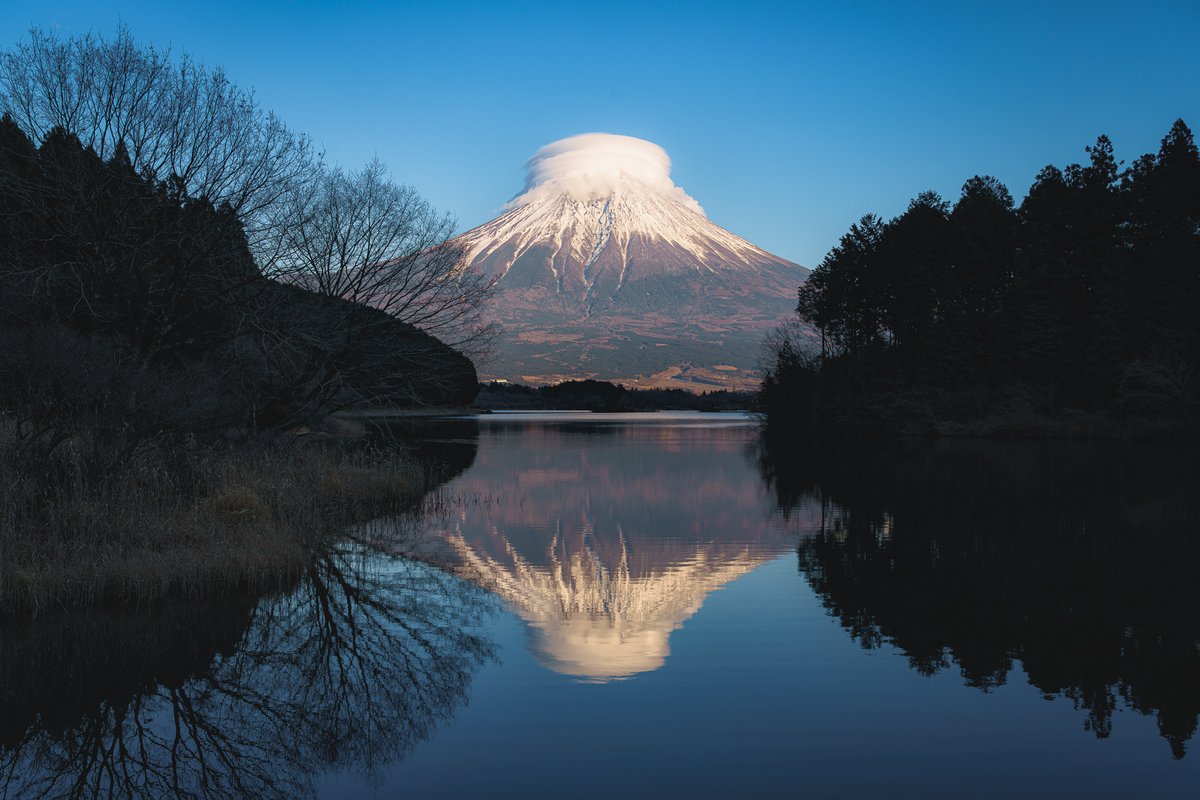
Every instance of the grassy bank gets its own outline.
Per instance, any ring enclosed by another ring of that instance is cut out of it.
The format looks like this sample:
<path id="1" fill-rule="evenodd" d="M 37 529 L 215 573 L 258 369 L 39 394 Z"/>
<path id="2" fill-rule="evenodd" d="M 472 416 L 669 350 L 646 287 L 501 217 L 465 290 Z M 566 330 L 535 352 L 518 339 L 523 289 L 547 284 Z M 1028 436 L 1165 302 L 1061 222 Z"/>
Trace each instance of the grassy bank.
<path id="1" fill-rule="evenodd" d="M 200 597 L 287 585 L 306 567 L 312 554 L 355 522 L 412 508 L 434 483 L 428 470 L 402 452 L 294 440 L 282 446 L 217 448 L 145 442 L 113 450 L 111 443 L 80 434 L 61 442 L 46 442 L 9 424 L 0 431 L 0 617 L 29 617 L 53 611 L 107 604 L 146 605 L 167 597 Z"/>

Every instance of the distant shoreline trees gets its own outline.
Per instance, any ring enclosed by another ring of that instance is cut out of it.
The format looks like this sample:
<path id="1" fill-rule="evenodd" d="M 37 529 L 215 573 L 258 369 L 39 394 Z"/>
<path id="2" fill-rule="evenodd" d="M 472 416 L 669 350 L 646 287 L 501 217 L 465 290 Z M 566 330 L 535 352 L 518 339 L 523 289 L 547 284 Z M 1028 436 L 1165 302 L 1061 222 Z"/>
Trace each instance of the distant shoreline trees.
<path id="1" fill-rule="evenodd" d="M 1088 163 L 1042 169 L 1019 208 L 1005 187 L 992 177 L 972 177 L 952 205 L 930 191 L 918 195 L 903 214 L 887 222 L 869 213 L 852 226 L 798 291 L 798 316 L 816 335 L 794 327 L 768 342 L 768 365 L 761 395 L 769 424 L 778 429 L 907 432 L 1083 433 L 1126 429 L 1175 431 L 1200 429 L 1200 158 L 1191 131 L 1181 119 L 1170 128 L 1157 153 L 1145 155 L 1123 170 L 1106 136 L 1087 149 Z"/>
<path id="2" fill-rule="evenodd" d="M 753 393 L 717 389 L 697 394 L 681 389 L 632 388 L 602 380 L 582 379 L 564 381 L 557 384 L 534 386 L 498 381 L 482 384 L 473 405 L 484 410 L 584 410 L 600 412 L 635 412 L 658 411 L 742 411 L 754 408 L 756 398 Z"/>

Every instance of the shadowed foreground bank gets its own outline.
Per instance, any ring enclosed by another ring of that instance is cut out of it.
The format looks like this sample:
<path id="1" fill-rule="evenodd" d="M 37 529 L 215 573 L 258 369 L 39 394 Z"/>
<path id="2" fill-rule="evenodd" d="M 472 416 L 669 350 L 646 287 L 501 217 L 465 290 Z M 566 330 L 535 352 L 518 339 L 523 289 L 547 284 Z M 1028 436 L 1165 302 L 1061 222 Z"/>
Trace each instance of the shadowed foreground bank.
<path id="1" fill-rule="evenodd" d="M 346 524 L 412 507 L 435 480 L 400 450 L 303 444 L 340 409 L 377 405 L 409 408 L 468 404 L 478 390 L 475 367 L 457 346 L 488 332 L 473 325 L 487 288 L 459 270 L 459 253 L 444 246 L 450 223 L 410 189 L 390 183 L 377 162 L 354 174 L 327 166 L 309 144 L 216 70 L 135 41 L 123 28 L 113 40 L 32 30 L 27 40 L 0 52 L 0 617 L 119 601 L 141 605 L 165 597 L 196 597 L 287 583 Z"/>
<path id="2" fill-rule="evenodd" d="M 108 459 L 93 459 L 87 451 L 97 445 L 82 433 L 34 465 L 12 436 L 0 445 L 0 483 L 9 488 L 0 502 L 0 617 L 29 616 L 87 606 L 117 603 L 139 607 L 169 597 L 196 598 L 283 586 L 293 581 L 328 544 L 343 537 L 349 524 L 410 510 L 445 477 L 440 468 L 397 446 L 387 449 L 329 441 L 267 448 L 140 445 L 124 456 L 119 468 L 105 469 Z"/>
<path id="3" fill-rule="evenodd" d="M 42 614 L 38 619 L 0 620 L 0 798 L 119 796 L 123 797 L 288 798 L 314 795 L 313 779 L 325 772 L 350 771 L 371 777 L 427 737 L 463 703 L 475 669 L 494 654 L 479 625 L 495 608 L 481 589 L 404 555 L 420 549 L 410 514 L 429 492 L 470 466 L 476 453 L 472 428 L 459 425 L 457 442 L 433 452 L 415 446 L 389 462 L 376 452 L 312 446 L 248 461 L 213 461 L 214 474 L 227 479 L 215 497 L 172 501 L 203 520 L 217 541 L 201 541 L 191 566 L 147 524 L 138 530 L 147 559 L 156 557 L 184 583 L 166 599 L 152 593 L 163 587 L 122 582 L 122 591 L 149 591 L 157 602 Z M 221 566 L 217 556 L 242 552 L 238 563 Z M 246 581 L 246 564 L 256 565 L 258 580 Z M 273 540 L 280 550 L 255 554 Z"/>
<path id="4" fill-rule="evenodd" d="M 11 490 L 0 498 L 0 618 L 23 618 L 97 605 L 146 606 L 166 598 L 201 599 L 288 587 L 330 548 L 373 519 L 415 512 L 432 491 L 469 467 L 475 457 L 474 426 L 460 425 L 460 442 L 434 451 L 409 438 L 412 432 L 401 423 L 377 422 L 352 442 L 315 434 L 268 448 L 140 447 L 130 452 L 122 469 L 109 471 L 88 458 L 86 437 L 60 449 L 35 472 L 44 480 L 21 479 L 10 463 L 23 455 L 20 447 L 0 450 L 0 480 Z"/>

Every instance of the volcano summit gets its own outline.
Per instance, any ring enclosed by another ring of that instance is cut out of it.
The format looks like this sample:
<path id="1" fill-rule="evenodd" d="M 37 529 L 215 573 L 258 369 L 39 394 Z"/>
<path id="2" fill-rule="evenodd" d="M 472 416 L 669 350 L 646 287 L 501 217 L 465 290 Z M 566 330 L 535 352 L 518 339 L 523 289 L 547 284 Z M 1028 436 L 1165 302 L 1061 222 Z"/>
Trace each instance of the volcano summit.
<path id="1" fill-rule="evenodd" d="M 455 237 L 471 266 L 497 278 L 497 294 L 492 303 L 492 317 L 505 328 L 493 363 L 484 369 L 484 377 L 543 384 L 569 378 L 597 378 L 639 387 L 679 387 L 697 391 L 717 388 L 748 389 L 756 386 L 755 366 L 762 336 L 794 310 L 797 288 L 809 271 L 765 251 L 708 220 L 701 206 L 670 180 L 670 158 L 660 146 L 632 137 L 595 133 L 569 137 L 541 148 L 528 162 L 526 186 L 498 218 Z"/>

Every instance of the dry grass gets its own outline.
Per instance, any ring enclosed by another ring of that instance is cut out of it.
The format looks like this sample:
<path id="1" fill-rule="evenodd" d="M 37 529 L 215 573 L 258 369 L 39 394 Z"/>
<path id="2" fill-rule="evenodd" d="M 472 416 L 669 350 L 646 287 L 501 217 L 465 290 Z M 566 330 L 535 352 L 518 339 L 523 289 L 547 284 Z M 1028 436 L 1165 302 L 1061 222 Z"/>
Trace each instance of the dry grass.
<path id="1" fill-rule="evenodd" d="M 100 453 L 111 452 L 79 437 L 55 444 L 17 437 L 15 425 L 0 425 L 0 616 L 30 617 L 51 610 L 110 604 L 145 605 L 167 597 L 199 597 L 287 585 L 306 567 L 312 554 L 357 522 L 414 508 L 432 482 L 424 469 L 403 455 L 350 451 L 333 443 L 265 449 L 209 449 L 146 443 L 126 450 L 117 464 Z"/>

